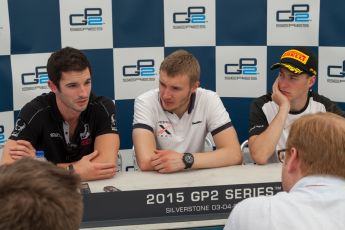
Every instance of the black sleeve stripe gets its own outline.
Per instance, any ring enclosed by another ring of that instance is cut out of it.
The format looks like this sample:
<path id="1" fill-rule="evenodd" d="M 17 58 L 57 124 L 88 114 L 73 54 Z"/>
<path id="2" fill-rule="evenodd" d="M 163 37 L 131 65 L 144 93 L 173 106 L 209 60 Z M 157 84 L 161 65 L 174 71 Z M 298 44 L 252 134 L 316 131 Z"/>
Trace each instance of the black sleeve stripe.
<path id="1" fill-rule="evenodd" d="M 98 136 L 105 134 L 115 134 L 119 135 L 119 132 L 118 131 L 114 131 L 108 132 L 109 131 L 105 131 L 103 132 L 97 133 L 97 137 Z"/>
<path id="2" fill-rule="evenodd" d="M 133 125 L 133 129 L 137 128 L 141 128 L 146 129 L 152 132 L 153 133 L 154 133 L 153 128 L 150 126 L 145 124 L 139 123 Z"/>
<path id="3" fill-rule="evenodd" d="M 213 136 L 226 129 L 232 127 L 232 123 L 230 122 L 227 123 L 219 127 L 212 131 L 211 132 L 212 136 Z"/>

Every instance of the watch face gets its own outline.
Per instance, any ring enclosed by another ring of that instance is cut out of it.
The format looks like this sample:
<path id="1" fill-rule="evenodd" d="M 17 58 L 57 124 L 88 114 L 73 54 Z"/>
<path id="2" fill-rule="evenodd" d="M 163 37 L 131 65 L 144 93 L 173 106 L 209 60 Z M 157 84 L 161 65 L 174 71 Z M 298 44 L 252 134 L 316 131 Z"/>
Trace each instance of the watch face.
<path id="1" fill-rule="evenodd" d="M 185 161 L 188 163 L 193 163 L 193 159 L 194 160 L 192 155 L 190 154 L 186 154 L 185 157 Z"/>
<path id="2" fill-rule="evenodd" d="M 190 153 L 185 153 L 184 152 L 183 161 L 185 165 L 185 169 L 191 168 L 194 162 L 194 156 Z"/>

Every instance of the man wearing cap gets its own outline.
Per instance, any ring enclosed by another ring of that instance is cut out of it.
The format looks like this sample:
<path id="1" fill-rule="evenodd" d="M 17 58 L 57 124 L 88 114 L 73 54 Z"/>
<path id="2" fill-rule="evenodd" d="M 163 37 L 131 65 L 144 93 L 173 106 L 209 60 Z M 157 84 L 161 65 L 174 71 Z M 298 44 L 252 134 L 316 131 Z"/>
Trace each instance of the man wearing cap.
<path id="1" fill-rule="evenodd" d="M 250 108 L 249 129 L 249 148 L 252 159 L 259 164 L 265 164 L 269 162 L 279 162 L 275 154 L 275 150 L 284 149 L 291 125 L 296 119 L 305 114 L 321 112 L 332 112 L 345 117 L 345 112 L 338 108 L 335 103 L 329 99 L 310 90 L 316 80 L 318 62 L 316 56 L 308 49 L 304 47 L 298 47 L 286 51 L 282 55 L 279 63 L 272 65 L 271 69 L 280 68 L 279 74 L 272 87 L 272 93 L 264 95 L 254 100 Z"/>

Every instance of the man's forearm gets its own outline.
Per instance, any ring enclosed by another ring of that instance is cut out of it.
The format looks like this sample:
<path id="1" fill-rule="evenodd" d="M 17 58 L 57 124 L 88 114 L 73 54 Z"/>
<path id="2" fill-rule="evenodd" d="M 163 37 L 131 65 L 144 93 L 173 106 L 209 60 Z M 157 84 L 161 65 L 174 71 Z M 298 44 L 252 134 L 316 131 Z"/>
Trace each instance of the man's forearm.
<path id="1" fill-rule="evenodd" d="M 254 161 L 259 164 L 266 164 L 268 159 L 271 157 L 275 150 L 277 144 L 281 136 L 282 131 L 289 112 L 281 108 L 276 116 L 264 132 L 256 136 L 251 137 L 249 140 L 249 145 L 250 153 Z"/>
<path id="2" fill-rule="evenodd" d="M 212 168 L 228 166 L 233 165 L 237 165 L 242 163 L 242 155 L 240 149 L 241 148 L 221 148 L 211 152 L 194 153 L 194 163 L 192 167 L 196 169 L 201 168 Z"/>

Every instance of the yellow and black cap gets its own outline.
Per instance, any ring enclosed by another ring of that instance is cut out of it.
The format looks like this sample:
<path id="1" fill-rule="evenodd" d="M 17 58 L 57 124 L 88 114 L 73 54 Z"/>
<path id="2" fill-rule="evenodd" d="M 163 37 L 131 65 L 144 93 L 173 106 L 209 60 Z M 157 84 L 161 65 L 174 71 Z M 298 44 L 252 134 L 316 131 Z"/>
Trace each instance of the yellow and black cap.
<path id="1" fill-rule="evenodd" d="M 310 75 L 315 76 L 317 75 L 317 69 L 318 63 L 316 55 L 315 55 L 308 49 L 304 47 L 298 47 L 290 49 L 285 52 L 284 52 L 280 59 L 280 63 L 276 63 L 271 66 L 271 70 L 275 69 L 279 67 L 284 67 L 288 69 L 290 71 L 296 74 L 299 74 L 306 73 Z"/>

